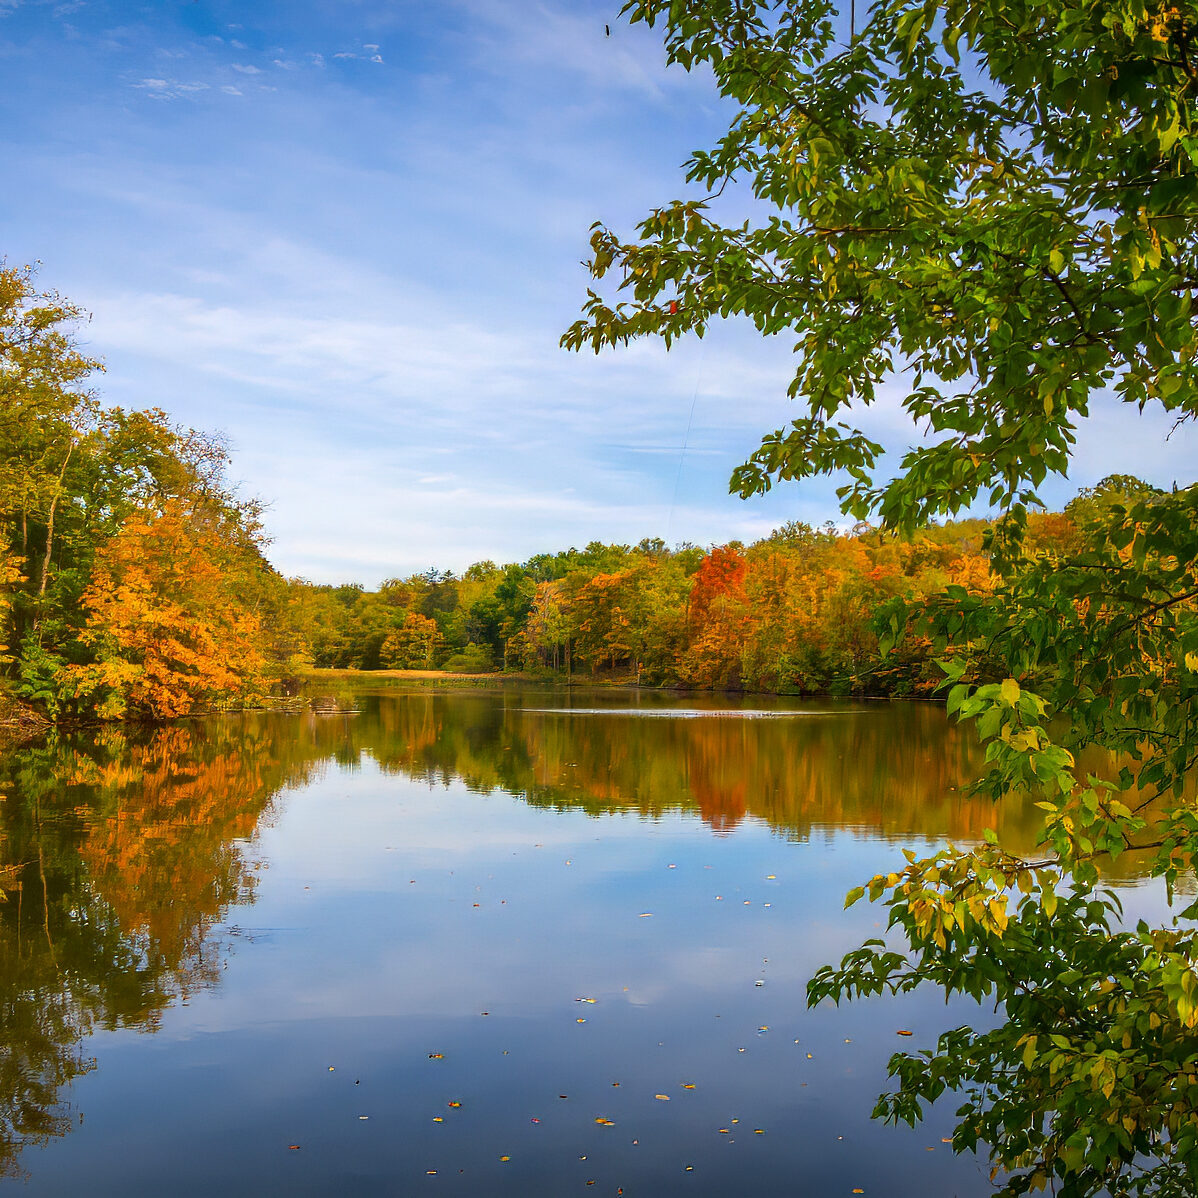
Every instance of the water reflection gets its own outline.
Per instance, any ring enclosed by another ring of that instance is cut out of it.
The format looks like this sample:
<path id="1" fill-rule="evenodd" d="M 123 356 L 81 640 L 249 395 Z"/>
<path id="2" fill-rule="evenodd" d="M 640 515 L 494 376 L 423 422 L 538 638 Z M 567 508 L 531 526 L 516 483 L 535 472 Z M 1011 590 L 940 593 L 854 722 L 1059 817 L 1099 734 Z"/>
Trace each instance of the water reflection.
<path id="1" fill-rule="evenodd" d="M 681 719 L 641 718 L 670 710 L 652 707 L 644 714 L 621 707 L 557 711 L 507 695 L 503 704 L 420 695 L 397 702 L 366 698 L 353 734 L 355 750 L 373 756 L 383 767 L 429 781 L 460 779 L 479 793 L 499 788 L 539 806 L 583 809 L 596 815 L 626 808 L 653 817 L 672 811 L 696 811 L 717 832 L 728 832 L 747 817 L 758 818 L 789 838 L 804 839 L 820 829 L 852 828 L 894 841 L 917 837 L 974 840 L 987 825 L 997 827 L 1011 847 L 1030 847 L 1035 821 L 1022 806 L 997 811 L 991 802 L 960 793 L 982 762 L 974 737 L 948 725 L 941 708 L 928 704 L 806 704 L 801 718 L 729 719 L 722 712 L 687 709 Z"/>
<path id="2" fill-rule="evenodd" d="M 252 899 L 256 870 L 249 841 L 279 788 L 305 779 L 315 763 L 311 755 L 291 755 L 275 730 L 249 722 L 182 725 L 133 736 L 107 729 L 91 738 L 58 738 L 0 756 L 0 792 L 4 797 L 0 849 L 0 990 L 2 1041 L 0 1057 L 0 1176 L 20 1173 L 16 1158 L 23 1147 L 69 1130 L 73 1115 L 59 1097 L 65 1085 L 94 1066 L 80 1048 L 87 1035 L 97 1028 L 136 1027 L 153 1031 L 166 1007 L 217 981 L 221 948 L 211 935 L 230 905 Z"/>
<path id="3" fill-rule="evenodd" d="M 90 736 L 61 737 L 0 756 L 0 957 L 0 1175 L 19 1175 L 21 1151 L 69 1131 L 75 1115 L 65 1098 L 72 1082 L 94 1068 L 84 1046 L 98 1029 L 156 1030 L 168 1008 L 217 985 L 223 973 L 231 908 L 253 902 L 263 866 L 254 839 L 273 820 L 283 792 L 304 786 L 327 768 L 353 773 L 371 760 L 382 770 L 436 788 L 457 784 L 479 795 L 503 791 L 533 808 L 602 815 L 622 811 L 650 821 L 688 812 L 723 837 L 754 820 L 790 840 L 806 840 L 847 828 L 871 840 L 974 839 L 992 825 L 1014 849 L 1030 848 L 1034 819 L 1016 806 L 1000 810 L 959 790 L 981 763 L 973 738 L 948 727 L 941 710 L 929 705 L 775 705 L 748 718 L 720 716 L 714 700 L 688 701 L 684 719 L 660 696 L 579 699 L 519 694 L 497 696 L 426 694 L 362 697 L 351 714 L 325 705 L 319 714 L 231 717 L 138 732 L 107 729 Z"/>

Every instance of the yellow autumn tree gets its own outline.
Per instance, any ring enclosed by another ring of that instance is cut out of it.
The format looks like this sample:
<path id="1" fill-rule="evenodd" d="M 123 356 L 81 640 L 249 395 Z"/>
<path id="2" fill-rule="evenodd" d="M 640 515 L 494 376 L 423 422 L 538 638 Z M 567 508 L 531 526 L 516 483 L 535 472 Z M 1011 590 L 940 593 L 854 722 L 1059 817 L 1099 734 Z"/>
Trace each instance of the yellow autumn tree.
<path id="1" fill-rule="evenodd" d="M 407 612 L 402 625 L 388 634 L 380 649 L 380 660 L 386 669 L 430 669 L 434 666 L 441 641 L 439 629 L 435 620 L 416 612 Z"/>
<path id="2" fill-rule="evenodd" d="M 254 571 L 263 568 L 253 546 L 220 512 L 172 499 L 158 513 L 131 517 L 97 554 L 89 584 L 82 597 L 87 622 L 79 641 L 93 653 L 93 661 L 65 667 L 74 697 L 105 719 L 135 716 L 164 719 L 251 700 L 262 692 L 264 667 L 259 616 L 246 603 L 246 591 Z"/>

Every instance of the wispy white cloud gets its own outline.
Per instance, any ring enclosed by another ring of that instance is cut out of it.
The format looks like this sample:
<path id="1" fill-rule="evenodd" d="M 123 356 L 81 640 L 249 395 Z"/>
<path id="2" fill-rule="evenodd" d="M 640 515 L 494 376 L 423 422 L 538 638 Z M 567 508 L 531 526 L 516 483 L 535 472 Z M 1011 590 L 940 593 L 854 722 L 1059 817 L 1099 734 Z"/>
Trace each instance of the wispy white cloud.
<path id="1" fill-rule="evenodd" d="M 332 58 L 340 60 L 358 60 L 380 65 L 384 64 L 384 60 L 377 50 L 377 46 L 373 47 L 364 47 L 365 52 L 345 50 L 333 53 Z"/>
<path id="2" fill-rule="evenodd" d="M 210 86 L 207 82 L 193 81 L 184 81 L 150 77 L 134 82 L 132 87 L 142 90 L 155 99 L 171 100 L 189 97 L 208 90 Z"/>
<path id="3" fill-rule="evenodd" d="M 660 98 L 667 87 L 687 86 L 687 77 L 678 71 L 667 78 L 660 41 L 621 24 L 613 26 L 611 15 L 603 16 L 596 10 L 581 12 L 561 3 L 538 3 L 514 6 L 504 0 L 456 0 L 457 7 L 469 14 L 476 43 L 477 61 L 489 72 L 500 70 L 514 74 L 551 71 L 604 90 L 630 89 L 645 96 Z"/>

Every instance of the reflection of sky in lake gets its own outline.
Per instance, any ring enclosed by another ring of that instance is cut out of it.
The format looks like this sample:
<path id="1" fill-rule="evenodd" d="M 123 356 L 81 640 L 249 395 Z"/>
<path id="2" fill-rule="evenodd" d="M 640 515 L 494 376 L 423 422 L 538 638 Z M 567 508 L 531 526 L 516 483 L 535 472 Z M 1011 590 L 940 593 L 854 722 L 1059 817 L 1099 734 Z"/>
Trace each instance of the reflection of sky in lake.
<path id="1" fill-rule="evenodd" d="M 290 796 L 258 847 L 267 866 L 254 907 L 233 912 L 239 930 L 220 986 L 169 1012 L 154 1038 L 126 1032 L 97 1035 L 89 1046 L 103 1067 L 75 1086 L 83 1126 L 27 1162 L 34 1192 L 142 1193 L 171 1192 L 409 1193 L 434 1183 L 453 1193 L 565 1193 L 594 1178 L 605 1193 L 833 1193 L 856 1185 L 893 1195 L 981 1184 L 976 1163 L 952 1160 L 938 1140 L 949 1124 L 935 1121 L 914 1136 L 871 1126 L 864 1117 L 900 1024 L 926 1035 L 944 1020 L 938 1002 L 895 1005 L 881 1023 L 866 1004 L 844 1012 L 805 1013 L 802 987 L 814 967 L 875 930 L 868 908 L 841 914 L 841 894 L 853 880 L 890 860 L 891 849 L 846 834 L 803 845 L 788 843 L 754 821 L 719 839 L 695 817 L 590 816 L 533 810 L 513 798 L 423 787 L 366 766 Z"/>
<path id="2" fill-rule="evenodd" d="M 846 889 L 896 861 L 895 846 L 855 825 L 836 829 L 827 813 L 801 838 L 749 811 L 734 827 L 714 828 L 699 810 L 537 806 L 497 789 L 377 762 L 412 750 L 416 720 L 387 735 L 356 719 L 331 728 L 341 760 L 280 795 L 252 847 L 260 866 L 254 904 L 230 907 L 225 922 L 229 950 L 218 984 L 163 1012 L 159 1032 L 99 1031 L 86 1044 L 100 1067 L 74 1084 L 70 1098 L 83 1119 L 71 1133 L 23 1156 L 33 1194 L 296 1194 L 615 1195 L 794 1195 L 979 1196 L 989 1192 L 984 1163 L 950 1154 L 951 1097 L 915 1132 L 870 1123 L 890 1052 L 928 1045 L 940 1029 L 987 1016 L 929 993 L 807 1012 L 803 987 L 816 968 L 880 932 L 878 907 L 841 908 Z M 471 698 L 474 710 L 437 700 L 433 748 L 455 732 L 481 761 L 487 747 L 508 759 L 528 713 L 494 727 L 478 718 L 488 707 Z M 381 724 L 418 708 L 392 697 L 366 711 Z M 1126 892 L 1136 910 L 1160 902 L 1155 886 Z M 532 753 L 534 773 L 549 754 L 547 733 Z M 617 734 L 593 750 L 596 761 L 620 747 Z M 849 811 L 870 796 L 844 796 Z"/>

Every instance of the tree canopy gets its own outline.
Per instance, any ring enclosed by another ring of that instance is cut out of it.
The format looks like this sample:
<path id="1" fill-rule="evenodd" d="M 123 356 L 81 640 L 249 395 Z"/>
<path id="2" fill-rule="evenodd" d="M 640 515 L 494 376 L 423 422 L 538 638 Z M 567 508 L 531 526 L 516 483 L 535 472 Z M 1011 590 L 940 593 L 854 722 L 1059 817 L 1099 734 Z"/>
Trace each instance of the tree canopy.
<path id="1" fill-rule="evenodd" d="M 32 269 L 0 267 L 0 676 L 50 713 L 161 718 L 247 699 L 262 691 L 265 671 L 265 613 L 279 597 L 279 583 L 263 557 L 258 504 L 240 498 L 227 480 L 228 453 L 220 438 L 173 426 L 162 410 L 138 411 L 103 405 L 88 385 L 101 364 L 80 351 L 76 329 L 85 314 L 54 294 L 40 292 Z"/>
<path id="2" fill-rule="evenodd" d="M 898 599 L 879 622 L 887 643 L 927 635 L 944 664 L 951 712 L 976 723 L 990 768 L 976 783 L 980 793 L 1022 795 L 1045 815 L 1039 850 L 1028 856 L 1007 851 L 995 838 L 908 861 L 849 896 L 885 902 L 906 951 L 874 942 L 811 981 L 810 1002 L 931 984 L 998 1004 L 1006 1019 L 991 1031 L 957 1028 L 929 1049 L 892 1059 L 896 1090 L 880 1099 L 877 1114 L 914 1122 L 945 1088 L 963 1094 L 953 1147 L 989 1151 L 1004 1194 L 1054 1187 L 1062 1195 L 1195 1193 L 1198 1176 L 1198 905 L 1182 905 L 1164 926 L 1128 926 L 1101 880 L 1104 860 L 1133 851 L 1170 887 L 1193 871 L 1198 815 L 1184 788 L 1198 752 L 1198 488 L 1096 488 L 1075 512 L 1086 533 L 1068 551 L 1039 549 L 1025 533 L 1044 481 L 1069 470 L 1077 425 L 1096 399 L 1163 408 L 1184 425 L 1198 410 L 1193 292 L 1198 280 L 1198 13 L 1192 6 L 1115 0 L 893 0 L 876 3 L 855 31 L 828 0 L 629 0 L 624 15 L 662 30 L 671 63 L 709 70 L 732 112 L 726 135 L 687 163 L 694 194 L 654 209 L 629 238 L 596 224 L 589 269 L 597 282 L 564 345 L 598 350 L 640 337 L 702 336 L 715 318 L 747 317 L 762 334 L 793 337 L 799 363 L 789 392 L 805 410 L 789 427 L 769 434 L 730 484 L 746 497 L 782 480 L 837 474 L 844 513 L 898 532 L 981 501 L 999 514 L 987 546 L 1001 584 L 984 602 L 959 585 L 915 606 Z M 868 430 L 868 406 L 892 394 L 928 436 L 894 465 Z M 1112 778 L 1090 777 L 1076 762 L 1088 747 L 1118 755 Z M 1154 797 L 1167 814 L 1147 821 Z"/>

